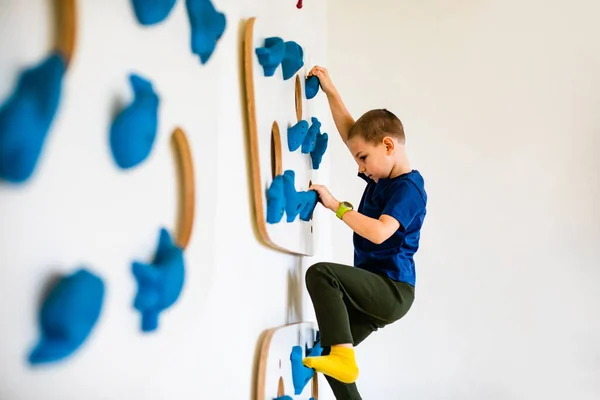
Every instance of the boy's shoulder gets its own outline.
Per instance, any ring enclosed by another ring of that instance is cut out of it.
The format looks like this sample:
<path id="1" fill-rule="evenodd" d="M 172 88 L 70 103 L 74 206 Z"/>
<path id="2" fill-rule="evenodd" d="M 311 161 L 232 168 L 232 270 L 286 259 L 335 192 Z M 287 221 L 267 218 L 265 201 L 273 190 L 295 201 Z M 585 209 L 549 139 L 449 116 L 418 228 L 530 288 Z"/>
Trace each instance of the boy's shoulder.
<path id="1" fill-rule="evenodd" d="M 411 196 L 420 197 L 424 203 L 427 203 L 427 196 L 424 179 L 420 171 L 414 169 L 409 172 L 394 178 L 386 179 L 380 179 L 377 183 L 372 179 L 361 173 L 357 174 L 367 182 L 365 189 L 365 191 L 371 188 L 373 196 L 377 197 L 383 194 L 390 200 L 399 196 Z"/>

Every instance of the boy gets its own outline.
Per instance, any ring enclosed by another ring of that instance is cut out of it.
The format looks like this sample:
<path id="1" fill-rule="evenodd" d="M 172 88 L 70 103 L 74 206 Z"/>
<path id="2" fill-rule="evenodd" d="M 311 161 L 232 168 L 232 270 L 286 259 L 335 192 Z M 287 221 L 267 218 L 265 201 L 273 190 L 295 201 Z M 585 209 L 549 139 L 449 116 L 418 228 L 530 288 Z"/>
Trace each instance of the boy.
<path id="1" fill-rule="evenodd" d="M 354 157 L 359 167 L 358 175 L 368 183 L 356 212 L 350 203 L 337 201 L 323 185 L 312 185 L 310 189 L 317 191 L 322 205 L 332 211 L 354 231 L 354 267 L 331 263 L 318 263 L 311 266 L 306 273 L 306 285 L 314 307 L 324 350 L 322 356 L 304 358 L 303 364 L 325 375 L 337 399 L 350 400 L 361 399 L 355 383 L 359 371 L 355 361 L 354 348 L 371 333 L 402 318 L 409 310 L 414 300 L 416 275 L 413 257 L 419 246 L 420 232 L 426 213 L 427 197 L 422 176 L 417 170 L 411 169 L 405 149 L 405 140 L 402 122 L 388 110 L 373 110 L 366 113 L 355 122 L 347 110 L 326 69 L 316 65 L 308 74 L 319 78 L 321 88 L 327 97 L 334 121 L 342 139 Z"/>

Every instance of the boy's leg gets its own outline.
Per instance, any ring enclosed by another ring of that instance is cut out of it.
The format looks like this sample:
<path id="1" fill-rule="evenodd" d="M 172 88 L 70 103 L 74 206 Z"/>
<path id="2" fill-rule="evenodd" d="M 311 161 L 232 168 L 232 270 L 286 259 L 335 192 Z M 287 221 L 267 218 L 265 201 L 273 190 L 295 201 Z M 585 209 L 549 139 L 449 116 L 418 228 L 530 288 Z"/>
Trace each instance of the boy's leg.
<path id="1" fill-rule="evenodd" d="M 351 325 L 350 316 L 354 317 L 360 315 L 362 320 L 369 321 L 374 329 L 396 321 L 406 314 L 411 306 L 414 299 L 414 289 L 407 284 L 395 282 L 388 278 L 359 268 L 333 263 L 317 263 L 310 267 L 306 274 L 306 286 L 313 304 L 319 328 L 322 347 L 348 343 L 355 345 L 364 338 L 354 338 Z"/>
<path id="2" fill-rule="evenodd" d="M 356 344 L 364 338 L 354 337 L 349 312 L 358 316 L 371 327 L 369 332 L 399 319 L 408 311 L 414 299 L 414 290 L 410 285 L 393 281 L 386 277 L 357 268 L 333 263 L 319 263 L 310 267 L 306 275 L 306 284 L 315 310 L 320 332 L 322 346 L 334 346 L 334 354 L 327 356 L 306 358 L 305 365 L 346 383 L 352 383 L 358 374 L 353 350 L 335 346 L 341 344 Z"/>
<path id="3" fill-rule="evenodd" d="M 356 346 L 377 329 L 370 321 L 351 309 L 350 308 L 349 314 L 351 325 L 351 329 L 354 340 L 354 346 Z M 359 392 L 356 383 L 343 383 L 330 376 L 324 375 L 334 395 L 337 400 L 363 400 Z M 322 355 L 329 355 L 330 347 L 323 348 Z"/>

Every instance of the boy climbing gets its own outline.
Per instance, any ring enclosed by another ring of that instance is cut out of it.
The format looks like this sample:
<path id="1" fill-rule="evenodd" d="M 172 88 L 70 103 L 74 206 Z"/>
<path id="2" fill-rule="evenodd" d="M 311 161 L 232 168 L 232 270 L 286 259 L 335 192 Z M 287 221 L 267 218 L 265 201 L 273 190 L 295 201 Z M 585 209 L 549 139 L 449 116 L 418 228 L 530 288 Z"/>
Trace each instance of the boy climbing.
<path id="1" fill-rule="evenodd" d="M 306 285 L 312 301 L 318 323 L 323 351 L 322 356 L 303 358 L 303 364 L 325 375 L 337 399 L 356 400 L 361 398 L 355 383 L 359 373 L 353 349 L 373 332 L 402 318 L 409 310 L 414 300 L 416 275 L 413 257 L 419 247 L 420 233 L 426 213 L 427 196 L 422 175 L 410 166 L 405 147 L 405 137 L 402 123 L 394 114 L 384 109 L 370 110 L 355 122 L 346 108 L 326 69 L 315 65 L 308 74 L 317 77 L 323 91 L 327 97 L 334 121 L 341 137 L 358 165 L 358 175 L 367 182 L 357 211 L 349 202 L 338 202 L 325 186 L 314 184 L 310 188 L 318 193 L 321 203 L 353 230 L 354 266 L 323 262 L 312 265 L 306 273 Z"/>

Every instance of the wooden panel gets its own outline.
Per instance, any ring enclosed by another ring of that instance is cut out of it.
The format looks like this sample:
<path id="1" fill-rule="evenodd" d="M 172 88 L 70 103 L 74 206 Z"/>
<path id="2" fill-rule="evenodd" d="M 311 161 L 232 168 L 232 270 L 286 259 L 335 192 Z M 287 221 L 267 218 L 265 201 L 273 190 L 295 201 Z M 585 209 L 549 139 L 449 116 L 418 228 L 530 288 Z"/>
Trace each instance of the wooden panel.
<path id="1" fill-rule="evenodd" d="M 272 400 L 283 395 L 289 396 L 293 399 L 308 400 L 311 396 L 316 400 L 318 400 L 318 374 L 314 375 L 311 383 L 307 384 L 301 394 L 295 396 L 292 378 L 290 356 L 293 347 L 297 345 L 310 348 L 314 346 L 317 330 L 315 324 L 310 322 L 303 322 L 275 328 L 268 330 L 264 336 L 260 349 L 258 368 L 256 372 L 256 387 L 255 400 Z"/>
<path id="2" fill-rule="evenodd" d="M 273 21 L 259 21 L 255 18 L 250 18 L 244 27 L 243 65 L 249 150 L 252 198 L 257 235 L 260 242 L 276 250 L 291 254 L 312 256 L 314 247 L 312 228 L 312 221 L 303 221 L 298 217 L 292 222 L 286 222 L 286 214 L 279 223 L 271 224 L 266 222 L 267 201 L 266 192 L 273 179 L 273 169 L 284 171 L 292 169 L 295 173 L 295 190 L 306 191 L 313 174 L 310 155 L 301 153 L 300 149 L 290 153 L 287 143 L 287 129 L 298 122 L 298 118 L 306 120 L 310 123 L 310 116 L 301 115 L 305 98 L 303 93 L 305 78 L 309 66 L 305 63 L 294 77 L 284 81 L 280 65 L 273 76 L 266 78 L 255 54 L 255 48 L 264 46 L 264 40 L 269 37 L 277 36 L 286 41 L 294 40 L 302 46 L 302 35 L 310 33 L 308 28 L 305 33 L 297 33 L 284 29 L 285 24 L 279 21 L 276 28 Z M 274 125 L 278 126 L 280 147 L 274 147 L 272 133 Z M 304 59 L 308 59 L 308 50 L 303 45 Z M 272 155 L 271 152 L 281 148 L 281 158 L 278 154 Z"/>

